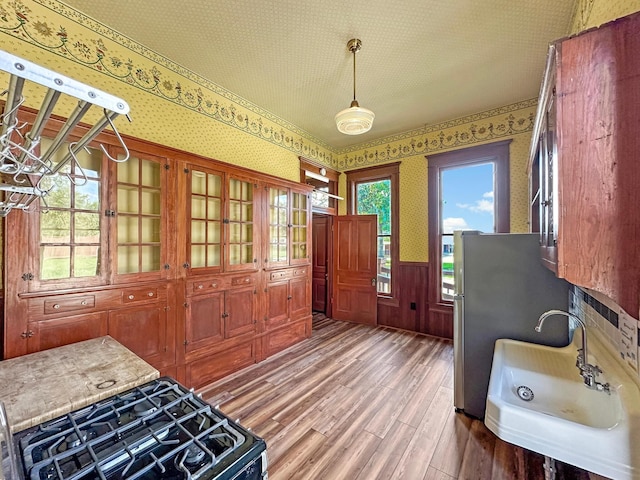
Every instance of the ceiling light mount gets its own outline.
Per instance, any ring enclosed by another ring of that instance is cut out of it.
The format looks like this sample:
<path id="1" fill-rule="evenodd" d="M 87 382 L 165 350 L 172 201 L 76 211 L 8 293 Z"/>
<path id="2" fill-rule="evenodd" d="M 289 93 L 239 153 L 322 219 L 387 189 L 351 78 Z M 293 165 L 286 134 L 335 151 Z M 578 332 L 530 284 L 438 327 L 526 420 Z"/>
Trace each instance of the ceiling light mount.
<path id="1" fill-rule="evenodd" d="M 335 117 L 336 126 L 340 132 L 349 135 L 356 135 L 365 133 L 371 129 L 373 121 L 375 117 L 374 113 L 370 110 L 360 107 L 356 99 L 356 53 L 362 48 L 362 43 L 360 39 L 353 38 L 347 44 L 347 50 L 353 54 L 353 66 L 354 70 L 353 77 L 353 98 L 350 107 L 339 112 Z"/>

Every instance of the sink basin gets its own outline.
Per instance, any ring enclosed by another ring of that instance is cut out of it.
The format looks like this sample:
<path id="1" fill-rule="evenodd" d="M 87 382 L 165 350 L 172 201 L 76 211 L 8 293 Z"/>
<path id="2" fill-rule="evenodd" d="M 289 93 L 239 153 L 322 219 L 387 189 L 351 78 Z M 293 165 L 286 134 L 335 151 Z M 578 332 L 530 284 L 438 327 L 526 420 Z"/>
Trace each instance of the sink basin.
<path id="1" fill-rule="evenodd" d="M 501 339 L 496 342 L 486 407 L 485 423 L 499 438 L 522 447 L 608 477 L 618 479 L 640 479 L 640 392 L 638 384 L 594 336 L 590 335 L 589 363 L 600 366 L 603 371 L 597 378 L 600 383 L 610 382 L 610 393 L 590 389 L 585 386 L 576 366 L 577 346 L 575 342 L 566 347 L 558 348 L 511 340 Z"/>

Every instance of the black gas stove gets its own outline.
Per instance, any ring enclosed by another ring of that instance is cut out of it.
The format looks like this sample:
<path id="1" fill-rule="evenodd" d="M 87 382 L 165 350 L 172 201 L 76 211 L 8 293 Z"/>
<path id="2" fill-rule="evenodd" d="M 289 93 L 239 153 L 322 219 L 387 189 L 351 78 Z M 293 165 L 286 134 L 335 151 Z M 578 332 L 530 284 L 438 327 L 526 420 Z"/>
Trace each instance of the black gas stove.
<path id="1" fill-rule="evenodd" d="M 24 479 L 79 480 L 100 479 L 105 480 L 136 479 L 267 480 L 266 445 L 264 441 L 224 415 L 171 378 L 164 377 L 13 435 Z"/>

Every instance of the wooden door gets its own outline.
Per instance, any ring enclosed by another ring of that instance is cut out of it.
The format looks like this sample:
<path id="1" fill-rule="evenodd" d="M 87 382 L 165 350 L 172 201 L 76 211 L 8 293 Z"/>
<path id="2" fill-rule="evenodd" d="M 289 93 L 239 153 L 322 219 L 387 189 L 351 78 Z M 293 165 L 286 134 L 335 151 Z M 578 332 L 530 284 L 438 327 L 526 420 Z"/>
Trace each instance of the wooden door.
<path id="1" fill-rule="evenodd" d="M 29 323 L 29 331 L 33 332 L 32 336 L 27 338 L 28 353 L 36 352 L 77 342 L 99 337 L 107 334 L 107 312 L 93 313 L 50 319 Z"/>
<path id="2" fill-rule="evenodd" d="M 190 352 L 199 348 L 205 347 L 215 342 L 221 341 L 224 337 L 223 321 L 224 305 L 224 292 L 214 292 L 216 293 L 192 297 L 187 308 L 185 329 L 186 341 L 185 351 Z"/>
<path id="3" fill-rule="evenodd" d="M 349 215 L 334 217 L 334 280 L 332 304 L 333 319 L 343 320 L 373 325 L 377 324 L 377 254 L 376 250 L 377 228 L 377 215 Z"/>
<path id="4" fill-rule="evenodd" d="M 225 337 L 229 338 L 251 332 L 255 332 L 255 298 L 256 292 L 253 286 L 249 287 L 236 289 L 225 292 Z"/>
<path id="5" fill-rule="evenodd" d="M 299 318 L 309 314 L 309 284 L 308 277 L 306 276 L 301 278 L 294 278 L 289 281 L 289 295 L 288 299 L 290 304 L 289 306 L 290 318 L 293 319 Z"/>
<path id="6" fill-rule="evenodd" d="M 326 216 L 320 216 L 314 215 L 312 221 L 313 246 L 312 247 L 312 309 L 318 311 L 326 313 L 327 285 L 327 276 L 328 270 L 327 266 L 328 240 L 330 218 Z"/>
<path id="7" fill-rule="evenodd" d="M 283 281 L 269 283 L 267 287 L 267 293 L 266 297 L 267 305 L 267 316 L 266 323 L 267 329 L 269 329 L 287 322 L 289 318 L 289 303 L 288 299 L 289 293 L 289 283 L 287 279 Z"/>

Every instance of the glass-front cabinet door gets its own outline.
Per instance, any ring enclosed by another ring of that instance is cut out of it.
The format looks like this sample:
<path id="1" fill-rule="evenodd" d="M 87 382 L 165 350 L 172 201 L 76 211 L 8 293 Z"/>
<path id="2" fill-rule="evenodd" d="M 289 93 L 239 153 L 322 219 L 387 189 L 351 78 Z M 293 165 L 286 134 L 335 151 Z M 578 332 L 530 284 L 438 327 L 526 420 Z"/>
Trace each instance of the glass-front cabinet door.
<path id="1" fill-rule="evenodd" d="M 223 260 L 223 213 L 224 197 L 223 193 L 224 177 L 223 173 L 204 169 L 200 167 L 189 166 L 188 181 L 189 208 L 188 213 L 188 233 L 187 252 L 189 271 L 193 274 L 218 272 L 222 270 Z"/>
<path id="2" fill-rule="evenodd" d="M 231 271 L 236 270 L 256 269 L 258 256 L 257 243 L 254 236 L 256 231 L 254 218 L 255 212 L 255 193 L 258 187 L 253 181 L 230 175 L 228 182 L 227 214 L 224 222 L 227 228 L 225 264 L 225 270 Z"/>
<path id="3" fill-rule="evenodd" d="M 268 195 L 268 217 L 269 225 L 268 248 L 267 255 L 265 259 L 265 266 L 269 267 L 280 266 L 285 266 L 289 264 L 289 195 L 289 190 L 285 188 L 270 186 L 267 187 Z"/>
<path id="4" fill-rule="evenodd" d="M 115 211 L 107 212 L 107 216 L 115 216 L 116 232 L 112 245 L 115 255 L 114 277 L 119 281 L 126 281 L 141 275 L 148 278 L 166 278 L 163 238 L 165 217 L 165 197 L 164 193 L 165 163 L 164 159 L 131 153 L 128 161 L 116 163 L 116 196 Z"/>
<path id="5" fill-rule="evenodd" d="M 310 211 L 310 201 L 308 192 L 273 186 L 268 186 L 267 190 L 268 194 L 268 214 L 269 228 L 268 249 L 266 261 L 266 266 L 270 267 L 285 266 L 309 262 L 310 230 L 308 226 Z"/>
<path id="6" fill-rule="evenodd" d="M 309 195 L 305 192 L 301 192 L 291 191 L 291 219 L 290 223 L 291 237 L 291 264 L 306 263 L 309 261 L 309 254 L 308 250 L 309 242 L 309 229 L 307 224 L 309 213 Z"/>

